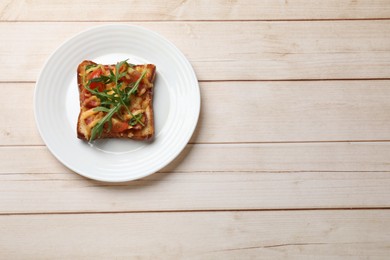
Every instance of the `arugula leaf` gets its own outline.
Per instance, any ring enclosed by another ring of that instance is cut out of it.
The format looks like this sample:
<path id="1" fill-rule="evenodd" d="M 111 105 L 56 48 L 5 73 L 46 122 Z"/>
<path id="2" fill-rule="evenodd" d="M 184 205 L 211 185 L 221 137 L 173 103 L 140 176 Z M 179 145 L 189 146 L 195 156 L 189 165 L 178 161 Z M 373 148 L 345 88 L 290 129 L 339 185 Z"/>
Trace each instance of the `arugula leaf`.
<path id="1" fill-rule="evenodd" d="M 94 82 L 103 82 L 104 84 L 108 84 L 114 81 L 113 80 L 111 77 L 109 77 L 102 75 L 102 76 L 94 78 L 89 81 Z"/>
<path id="2" fill-rule="evenodd" d="M 132 68 L 136 66 L 135 64 L 129 63 L 128 63 L 126 59 L 126 62 L 127 66 Z"/>
<path id="3" fill-rule="evenodd" d="M 100 107 L 95 107 L 93 110 L 93 111 L 97 111 L 108 112 L 106 113 L 110 112 L 110 109 L 107 108 L 102 106 L 98 106 Z"/>
<path id="4" fill-rule="evenodd" d="M 147 71 L 146 70 L 144 71 L 143 72 L 140 77 L 135 83 L 133 87 L 128 91 L 127 96 L 128 100 L 130 98 L 131 94 L 135 94 L 137 92 L 139 84 L 146 74 Z"/>
<path id="5" fill-rule="evenodd" d="M 100 137 L 102 134 L 104 125 L 106 122 L 111 121 L 112 116 L 118 111 L 121 106 L 119 105 L 121 104 L 117 104 L 115 107 L 111 108 L 107 114 L 92 128 L 90 140 L 88 141 L 91 141 L 95 139 L 96 137 Z"/>
<path id="6" fill-rule="evenodd" d="M 99 99 L 104 100 L 113 98 L 113 96 L 106 93 L 107 92 L 102 92 L 92 89 L 89 88 L 90 82 L 92 81 L 89 81 L 89 83 L 83 87 L 85 88 L 91 93 L 94 95 L 96 95 Z"/>
<path id="7" fill-rule="evenodd" d="M 96 64 L 89 64 L 91 65 L 87 65 L 85 69 L 86 71 L 93 67 L 96 67 L 98 65 Z"/>
<path id="8" fill-rule="evenodd" d="M 117 63 L 115 69 L 116 69 L 115 76 L 115 82 L 118 82 L 119 79 L 124 76 L 128 72 L 120 73 L 120 68 L 121 68 L 123 64 L 127 63 L 127 59 L 123 61 Z M 123 73 L 124 75 L 122 75 Z"/>
<path id="9" fill-rule="evenodd" d="M 118 81 L 127 74 L 127 69 L 121 73 L 119 71 L 123 64 L 129 67 L 135 66 L 132 64 L 127 63 L 127 60 L 119 62 L 115 65 L 115 74 L 112 69 L 109 69 L 110 73 L 108 76 L 102 75 L 99 77 L 94 78 L 88 81 L 84 87 L 92 94 L 98 97 L 101 101 L 99 107 L 94 108 L 94 111 L 99 111 L 107 113 L 103 118 L 98 121 L 96 125 L 92 129 L 89 141 L 90 142 L 102 135 L 105 125 L 109 126 L 106 131 L 110 131 L 112 124 L 112 117 L 116 114 L 120 117 L 124 118 L 121 112 L 120 114 L 120 110 L 123 106 L 131 117 L 128 125 L 135 125 L 138 123 L 144 126 L 143 122 L 141 120 L 143 115 L 142 114 L 133 115 L 129 108 L 131 95 L 137 92 L 139 84 L 146 74 L 146 69 L 142 74 L 140 78 L 134 83 L 130 83 L 123 90 L 122 87 L 123 83 Z M 90 86 L 92 82 L 101 82 L 105 84 L 114 83 L 114 86 L 109 90 L 98 91 L 98 89 L 91 89 Z"/>
<path id="10" fill-rule="evenodd" d="M 133 116 L 129 122 L 129 125 L 133 126 L 137 124 L 139 122 L 144 126 L 142 122 L 140 121 L 142 118 L 143 114 L 141 112 L 140 114 L 134 115 Z"/>

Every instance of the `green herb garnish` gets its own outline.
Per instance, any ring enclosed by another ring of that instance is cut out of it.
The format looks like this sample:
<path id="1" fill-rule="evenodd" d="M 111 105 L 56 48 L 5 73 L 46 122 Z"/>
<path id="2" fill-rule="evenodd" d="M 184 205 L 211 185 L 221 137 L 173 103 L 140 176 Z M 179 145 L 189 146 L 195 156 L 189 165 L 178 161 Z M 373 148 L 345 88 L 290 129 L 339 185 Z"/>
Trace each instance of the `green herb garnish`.
<path id="1" fill-rule="evenodd" d="M 91 65 L 87 65 L 85 68 L 85 71 L 89 70 L 90 68 L 98 66 L 95 64 L 89 64 Z"/>
<path id="2" fill-rule="evenodd" d="M 135 115 L 130 119 L 129 124 L 129 125 L 133 126 L 137 124 L 137 122 L 139 122 L 142 118 L 143 114 L 141 113 L 136 115 Z"/>
<path id="3" fill-rule="evenodd" d="M 135 125 L 138 123 L 144 126 L 141 120 L 142 118 L 142 113 L 137 115 L 132 114 L 129 108 L 131 95 L 137 92 L 139 84 L 146 74 L 146 70 L 142 73 L 139 79 L 134 83 L 129 84 L 129 86 L 122 90 L 122 82 L 118 83 L 119 79 L 127 74 L 127 69 L 125 72 L 119 73 L 121 67 L 124 63 L 128 66 L 132 66 L 132 64 L 127 63 L 127 59 L 116 64 L 115 73 L 110 69 L 110 75 L 108 76 L 100 75 L 102 76 L 89 80 L 88 82 L 84 87 L 91 93 L 99 98 L 101 102 L 99 107 L 94 108 L 94 111 L 99 111 L 107 113 L 92 129 L 90 138 L 90 142 L 102 135 L 104 129 L 104 125 L 108 122 L 108 131 L 110 131 L 112 124 L 111 119 L 116 113 L 122 118 L 122 114 L 117 112 L 119 112 L 123 106 L 131 117 L 128 125 Z M 98 91 L 97 89 L 91 89 L 89 85 L 93 82 L 101 82 L 105 84 L 114 83 L 114 86 L 109 90 Z"/>

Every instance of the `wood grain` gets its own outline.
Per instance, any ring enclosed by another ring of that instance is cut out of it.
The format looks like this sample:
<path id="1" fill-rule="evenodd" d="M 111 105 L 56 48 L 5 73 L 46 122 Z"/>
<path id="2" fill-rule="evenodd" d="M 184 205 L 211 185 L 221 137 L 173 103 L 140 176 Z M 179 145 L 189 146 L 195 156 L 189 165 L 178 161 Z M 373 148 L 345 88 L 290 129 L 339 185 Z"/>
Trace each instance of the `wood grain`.
<path id="1" fill-rule="evenodd" d="M 294 0 L 218 0 L 116 1 L 78 0 L 58 1 L 36 0 L 2 0 L 0 4 L 0 89 L 3 99 L 0 115 L 0 259 L 307 259 L 389 259 L 390 242 L 390 30 L 390 0 L 336 0 L 316 1 Z M 110 184 L 86 179 L 66 168 L 51 154 L 39 136 L 33 117 L 33 89 L 39 73 L 50 54 L 67 39 L 90 27 L 113 23 L 139 25 L 160 33 L 175 44 L 191 62 L 201 83 L 202 109 L 198 127 L 191 141 L 177 159 L 159 172 L 140 180 L 126 183 Z"/>
<path id="2" fill-rule="evenodd" d="M 13 214 L 109 212 L 131 212 L 228 210 L 240 210 L 317 209 L 334 208 L 339 209 L 362 208 L 390 208 L 390 195 L 388 187 L 390 186 L 390 172 L 286 172 L 282 173 L 270 172 L 192 172 L 188 173 L 177 172 L 173 173 L 158 173 L 145 179 L 122 184 L 106 184 L 84 179 L 76 175 L 66 174 L 0 174 L 0 214 Z"/>
<path id="3" fill-rule="evenodd" d="M 61 215 L 13 216 L 0 216 L 0 228 L 2 232 L 0 242 L 3 257 L 9 259 L 21 258 L 62 259 L 130 258 L 155 259 L 282 259 L 387 259 L 390 242 L 390 212 L 386 210 L 366 211 L 343 210 L 345 211 L 300 211 L 234 212 L 162 213 Z"/>
<path id="4" fill-rule="evenodd" d="M 389 163 L 390 147 L 389 143 L 318 143 L 320 144 L 214 145 L 189 145 L 178 159 L 158 173 L 137 181 L 118 184 L 108 184 L 85 179 L 73 173 L 55 160 L 45 147 L 12 147 L 0 149 L 0 157 L 3 161 L 0 176 L 0 213 L 98 212 L 139 211 L 212 210 L 282 209 L 335 208 L 378 208 L 389 207 L 390 168 Z"/>
<path id="5" fill-rule="evenodd" d="M 316 172 L 329 171 L 390 171 L 390 142 L 368 142 L 356 143 L 338 142 L 336 143 L 295 143 L 287 144 L 283 143 L 277 144 L 202 144 L 188 145 L 180 155 L 169 165 L 163 168 L 162 172 L 197 172 L 201 171 L 210 172 L 264 172 L 281 172 L 310 171 Z M 0 157 L 2 161 L 1 174 L 20 173 L 62 173 L 70 171 L 52 156 L 48 149 L 43 146 L 16 146 L 14 147 L 0 147 Z M 19 162 L 23 157 L 23 163 Z"/>
<path id="6" fill-rule="evenodd" d="M 390 140 L 390 81 L 337 81 L 263 82 L 201 82 L 202 106 L 198 127 L 191 141 L 195 143 L 265 142 L 335 141 L 352 140 L 368 141 L 373 140 Z M 39 135 L 34 118 L 32 107 L 34 83 L 0 83 L 0 91 L 9 98 L 3 101 L 4 105 L 0 112 L 3 124 L 0 125 L 0 145 L 42 145 L 43 142 Z M 25 96 L 24 102 L 18 102 L 20 96 Z"/>
<path id="7" fill-rule="evenodd" d="M 206 0 L 198 1 L 193 0 L 189 1 L 172 0 L 162 2 L 157 0 L 145 1 L 116 1 L 108 3 L 101 3 L 91 0 L 79 1 L 75 0 L 61 1 L 36 0 L 30 1 L 17 0 L 8 1 L 0 2 L 0 20 L 5 21 L 56 21 L 101 21 L 108 20 L 112 21 L 157 20 L 284 20 L 307 19 L 361 19 L 390 18 L 390 5 L 388 0 L 367 0 L 361 1 L 339 0 L 315 1 L 293 0 L 286 1 L 264 0 L 250 0 L 226 1 L 220 0 L 211 2 Z"/>
<path id="8" fill-rule="evenodd" d="M 333 21 L 309 22 L 305 21 L 289 22 L 174 22 L 158 23 L 154 22 L 134 23 L 126 23 L 144 26 L 161 34 L 178 46 L 188 58 L 195 69 L 199 80 L 267 80 L 310 79 L 363 79 L 390 78 L 390 21 L 382 20 L 380 21 Z M 69 23 L 53 22 L 41 23 L 21 22 L 15 23 L 3 21 L 0 25 L 0 34 L 5 35 L 0 46 L 0 81 L 35 81 L 45 61 L 54 50 L 67 39 L 83 30 L 103 23 L 89 23 L 75 22 Z"/>
<path id="9" fill-rule="evenodd" d="M 365 140 L 390 140 L 390 81 L 311 81 L 287 82 L 223 82 L 202 84 L 202 110 L 197 134 L 193 138 L 192 142 L 283 142 Z"/>

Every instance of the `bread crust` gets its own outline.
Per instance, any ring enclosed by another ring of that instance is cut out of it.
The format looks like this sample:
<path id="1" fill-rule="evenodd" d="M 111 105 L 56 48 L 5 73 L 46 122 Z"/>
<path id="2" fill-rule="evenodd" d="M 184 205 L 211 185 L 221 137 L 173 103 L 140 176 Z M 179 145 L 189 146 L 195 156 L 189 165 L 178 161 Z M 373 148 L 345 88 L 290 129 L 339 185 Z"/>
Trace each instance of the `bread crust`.
<path id="1" fill-rule="evenodd" d="M 144 105 L 145 103 L 143 117 L 145 118 L 143 127 L 139 124 L 133 128 L 124 130 L 123 132 L 103 131 L 102 135 L 95 139 L 112 138 L 120 138 L 147 141 L 153 140 L 155 131 L 154 124 L 153 96 L 154 94 L 154 82 L 156 74 L 156 68 L 154 64 L 147 64 L 145 65 L 136 65 L 132 67 L 136 70 L 143 70 L 146 68 L 148 72 L 146 74 L 139 86 L 140 87 L 146 88 L 146 92 L 137 97 L 142 98 L 142 105 Z M 80 111 L 77 122 L 77 138 L 84 140 L 90 139 L 82 132 L 81 122 L 82 113 L 86 111 L 87 108 L 83 105 L 83 99 L 86 92 L 88 92 L 84 87 L 83 76 L 86 66 L 91 65 L 97 66 L 98 64 L 89 60 L 85 60 L 80 63 L 77 69 L 77 81 L 79 93 Z M 108 65 L 114 67 L 116 65 Z M 106 64 L 101 66 L 107 66 Z"/>

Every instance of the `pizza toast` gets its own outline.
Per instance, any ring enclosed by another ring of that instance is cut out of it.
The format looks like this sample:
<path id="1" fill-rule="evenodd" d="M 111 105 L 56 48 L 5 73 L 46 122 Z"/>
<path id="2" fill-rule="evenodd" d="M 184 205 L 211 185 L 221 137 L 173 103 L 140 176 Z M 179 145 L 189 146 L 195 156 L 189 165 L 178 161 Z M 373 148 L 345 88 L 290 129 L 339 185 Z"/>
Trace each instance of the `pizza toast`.
<path id="1" fill-rule="evenodd" d="M 92 61 L 86 60 L 79 64 L 77 71 L 77 80 L 79 93 L 80 107 L 80 111 L 77 123 L 77 137 L 85 140 L 92 141 L 96 139 L 109 138 L 125 138 L 139 140 L 149 140 L 153 139 L 155 133 L 154 122 L 153 101 L 154 83 L 156 72 L 156 66 L 152 64 L 137 65 L 131 64 L 126 61 L 119 62 L 115 65 L 108 65 L 98 64 Z"/>

